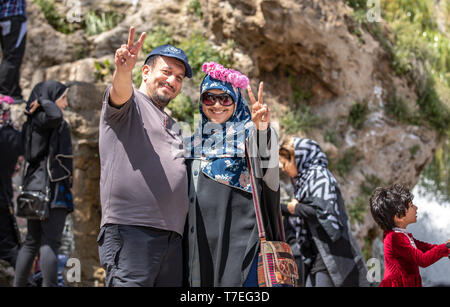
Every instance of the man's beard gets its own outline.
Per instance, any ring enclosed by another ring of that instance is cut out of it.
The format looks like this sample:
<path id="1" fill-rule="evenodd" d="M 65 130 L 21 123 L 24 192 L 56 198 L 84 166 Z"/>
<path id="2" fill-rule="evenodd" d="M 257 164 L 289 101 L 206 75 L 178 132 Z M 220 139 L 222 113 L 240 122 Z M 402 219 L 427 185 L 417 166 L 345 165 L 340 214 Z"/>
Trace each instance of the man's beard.
<path id="1" fill-rule="evenodd" d="M 155 103 L 162 108 L 164 108 L 168 105 L 171 100 L 170 98 L 165 95 L 161 95 L 155 94 L 151 97 L 150 97 L 154 103 Z"/>
<path id="2" fill-rule="evenodd" d="M 168 95 L 162 94 L 158 94 L 158 87 L 153 93 L 149 93 L 152 95 L 149 95 L 153 102 L 163 109 L 164 108 L 168 105 L 171 100 L 171 99 Z M 162 86 L 167 84 L 161 84 Z M 150 90 L 149 92 L 151 92 Z"/>

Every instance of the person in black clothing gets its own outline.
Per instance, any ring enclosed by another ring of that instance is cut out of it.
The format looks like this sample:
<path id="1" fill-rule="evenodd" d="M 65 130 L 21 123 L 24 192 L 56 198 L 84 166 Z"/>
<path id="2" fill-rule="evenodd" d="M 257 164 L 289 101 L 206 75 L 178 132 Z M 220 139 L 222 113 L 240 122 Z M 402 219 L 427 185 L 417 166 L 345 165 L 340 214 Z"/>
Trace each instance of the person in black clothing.
<path id="1" fill-rule="evenodd" d="M 2 51 L 2 60 L 0 66 L 0 94 L 9 96 L 13 98 L 15 103 L 19 103 L 23 102 L 22 91 L 19 83 L 20 79 L 20 69 L 25 52 L 27 29 L 26 4 L 26 0 L 9 0 L 0 2 L 0 43 Z"/>
<path id="2" fill-rule="evenodd" d="M 17 259 L 14 286 L 26 286 L 35 256 L 40 252 L 40 265 L 43 277 L 43 286 L 57 286 L 57 276 L 58 260 L 57 255 L 65 223 L 66 215 L 73 210 L 72 196 L 70 191 L 72 180 L 72 149 L 70 132 L 68 124 L 64 121 L 62 111 L 67 105 L 67 86 L 55 81 L 46 81 L 38 84 L 34 87 L 27 103 L 27 111 L 28 119 L 21 130 L 24 136 L 24 152 L 27 168 L 23 184 L 26 189 L 34 190 L 36 186 L 42 186 L 43 178 L 49 178 L 50 184 L 50 215 L 45 221 L 33 220 L 27 220 L 28 233 Z"/>
<path id="3" fill-rule="evenodd" d="M 314 140 L 303 138 L 292 138 L 282 142 L 279 152 L 279 157 L 283 172 L 290 176 L 295 190 L 295 198 L 286 204 L 282 204 L 281 208 L 285 218 L 286 236 L 295 256 L 299 257 L 304 274 L 307 287 L 318 287 L 367 286 L 367 271 L 361 251 L 352 233 L 342 196 L 337 181 L 328 169 L 328 160 L 318 144 Z"/>
<path id="4" fill-rule="evenodd" d="M 0 258 L 8 262 L 14 267 L 16 263 L 17 254 L 19 249 L 19 240 L 16 225 L 12 210 L 12 196 L 13 198 L 12 178 L 18 158 L 22 153 L 21 133 L 12 125 L 10 114 L 9 104 L 0 99 L 0 187 Z"/>

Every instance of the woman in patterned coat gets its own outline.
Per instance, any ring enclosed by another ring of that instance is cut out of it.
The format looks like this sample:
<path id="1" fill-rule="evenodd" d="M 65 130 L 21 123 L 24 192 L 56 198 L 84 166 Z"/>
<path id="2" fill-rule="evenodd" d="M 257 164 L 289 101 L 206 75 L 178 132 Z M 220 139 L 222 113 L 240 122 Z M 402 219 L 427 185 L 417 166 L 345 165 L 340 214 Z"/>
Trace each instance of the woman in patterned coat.
<path id="1" fill-rule="evenodd" d="M 287 204 L 282 204 L 282 210 L 285 216 L 286 236 L 292 238 L 290 243 L 294 254 L 297 252 L 303 259 L 307 287 L 326 286 L 330 287 L 353 286 L 364 286 L 369 285 L 366 278 L 367 272 L 360 249 L 351 232 L 349 221 L 341 194 L 336 180 L 327 167 L 328 160 L 318 144 L 313 140 L 301 138 L 291 138 L 281 144 L 279 153 L 282 170 L 291 177 L 295 192 L 295 198 Z"/>

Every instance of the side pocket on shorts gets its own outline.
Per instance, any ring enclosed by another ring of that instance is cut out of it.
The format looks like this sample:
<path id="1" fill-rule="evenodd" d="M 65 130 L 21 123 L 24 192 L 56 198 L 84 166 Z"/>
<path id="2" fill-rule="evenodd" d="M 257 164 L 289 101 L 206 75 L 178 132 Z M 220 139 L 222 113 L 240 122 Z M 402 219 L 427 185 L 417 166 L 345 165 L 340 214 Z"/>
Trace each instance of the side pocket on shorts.
<path id="1" fill-rule="evenodd" d="M 106 273 L 106 286 L 110 286 L 114 276 L 114 273 L 117 267 L 118 256 L 122 247 L 122 239 L 119 232 L 118 225 L 104 225 L 101 229 L 97 239 L 97 242 L 99 246 L 99 256 L 101 265 L 105 269 Z"/>
<path id="2" fill-rule="evenodd" d="M 101 227 L 101 228 L 99 232 L 99 234 L 96 240 L 98 245 L 100 246 L 101 244 L 101 242 L 103 239 L 106 226 L 105 226 Z"/>

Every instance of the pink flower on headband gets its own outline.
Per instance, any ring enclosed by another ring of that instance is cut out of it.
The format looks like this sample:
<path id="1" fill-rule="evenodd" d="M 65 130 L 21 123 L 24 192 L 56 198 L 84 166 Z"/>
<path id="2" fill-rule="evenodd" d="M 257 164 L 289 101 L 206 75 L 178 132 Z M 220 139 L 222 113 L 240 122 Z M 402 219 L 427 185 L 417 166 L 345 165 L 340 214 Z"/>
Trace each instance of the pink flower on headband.
<path id="1" fill-rule="evenodd" d="M 14 103 L 14 99 L 11 97 L 6 95 L 2 96 L 0 94 L 0 102 L 4 102 L 9 104 L 13 104 Z"/>
<path id="2" fill-rule="evenodd" d="M 249 79 L 244 75 L 238 71 L 232 69 L 226 68 L 219 64 L 214 62 L 205 62 L 202 66 L 202 70 L 213 78 L 219 80 L 230 83 L 235 87 L 240 88 L 246 88 L 249 84 Z"/>

